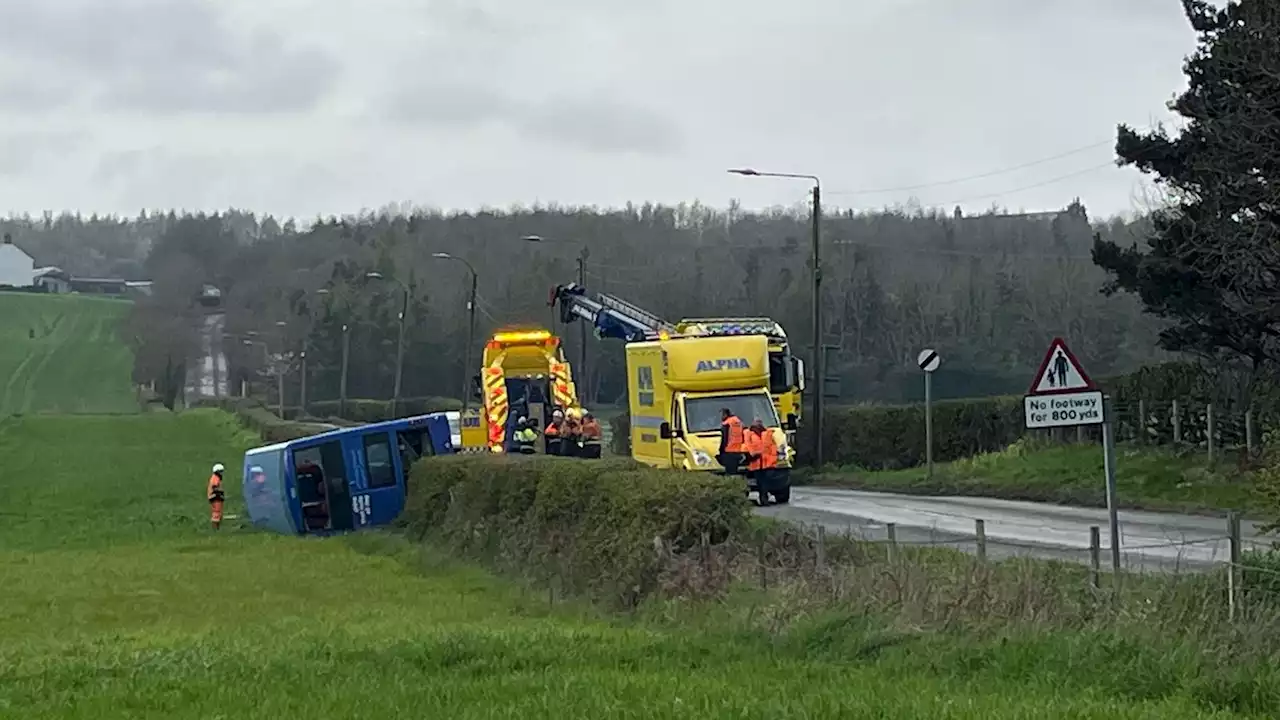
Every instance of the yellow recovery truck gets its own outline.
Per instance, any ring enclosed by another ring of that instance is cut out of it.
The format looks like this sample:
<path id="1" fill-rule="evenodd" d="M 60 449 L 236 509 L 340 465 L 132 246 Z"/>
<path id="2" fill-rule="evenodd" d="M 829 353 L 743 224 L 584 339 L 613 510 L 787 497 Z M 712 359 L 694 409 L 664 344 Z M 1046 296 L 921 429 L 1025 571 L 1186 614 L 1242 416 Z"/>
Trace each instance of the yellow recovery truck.
<path id="1" fill-rule="evenodd" d="M 546 329 L 536 328 L 496 332 L 486 344 L 483 352 L 481 373 L 473 378 L 473 391 L 483 400 L 479 423 L 463 421 L 463 449 L 472 451 L 479 447 L 495 453 L 504 452 L 513 427 L 512 410 L 539 420 L 539 430 L 544 430 L 554 408 L 579 409 L 570 364 L 565 360 L 559 338 Z"/>
<path id="2" fill-rule="evenodd" d="M 716 458 L 719 451 L 722 408 L 728 408 L 747 425 L 759 416 L 779 447 L 774 496 L 779 504 L 790 501 L 790 471 L 795 462 L 795 450 L 787 435 L 795 426 L 781 421 L 770 390 L 769 338 L 762 334 L 739 334 L 712 336 L 671 334 L 673 328 L 655 316 L 641 317 L 644 311 L 609 296 L 588 297 L 580 286 L 570 285 L 553 289 L 551 300 L 561 306 L 561 319 L 567 323 L 576 318 L 591 321 L 600 335 L 625 339 L 632 455 L 635 460 L 657 467 L 692 471 L 725 472 Z M 758 490 L 752 480 L 748 479 L 747 492 Z"/>

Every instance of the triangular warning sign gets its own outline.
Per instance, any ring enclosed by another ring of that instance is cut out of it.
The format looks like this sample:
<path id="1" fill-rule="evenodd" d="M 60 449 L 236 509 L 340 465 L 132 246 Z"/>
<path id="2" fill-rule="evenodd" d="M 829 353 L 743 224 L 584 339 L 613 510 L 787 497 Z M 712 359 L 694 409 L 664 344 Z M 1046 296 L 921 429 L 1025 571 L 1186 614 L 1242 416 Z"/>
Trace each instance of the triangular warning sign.
<path id="1" fill-rule="evenodd" d="M 1054 338 L 1040 366 L 1030 390 L 1028 394 L 1037 395 L 1068 393 L 1097 389 L 1083 368 L 1079 361 L 1069 349 L 1062 338 Z"/>

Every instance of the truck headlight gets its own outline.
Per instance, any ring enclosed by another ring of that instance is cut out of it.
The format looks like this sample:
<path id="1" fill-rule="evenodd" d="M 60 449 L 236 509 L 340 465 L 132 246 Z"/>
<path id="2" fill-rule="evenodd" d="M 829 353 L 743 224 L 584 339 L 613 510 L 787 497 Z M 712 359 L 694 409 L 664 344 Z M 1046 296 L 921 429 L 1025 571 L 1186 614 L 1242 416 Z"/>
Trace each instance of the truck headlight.
<path id="1" fill-rule="evenodd" d="M 694 450 L 693 457 L 695 464 L 700 467 L 708 467 L 712 465 L 712 459 L 706 451 L 698 450 Z"/>

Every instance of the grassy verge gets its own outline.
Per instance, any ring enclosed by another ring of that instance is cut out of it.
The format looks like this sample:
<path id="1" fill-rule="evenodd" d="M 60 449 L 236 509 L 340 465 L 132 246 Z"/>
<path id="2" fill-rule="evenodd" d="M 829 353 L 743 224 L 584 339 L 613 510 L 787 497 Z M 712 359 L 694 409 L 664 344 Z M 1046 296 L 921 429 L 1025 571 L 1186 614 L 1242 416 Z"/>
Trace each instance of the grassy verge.
<path id="1" fill-rule="evenodd" d="M 135 413 L 140 411 L 131 380 L 132 353 L 119 338 L 116 327 L 128 312 L 129 303 L 117 300 L 76 296 L 17 293 L 0 293 L 0 415 L 43 412 L 78 413 Z"/>
<path id="2" fill-rule="evenodd" d="M 1270 665 L 1227 654 L 1215 665 L 1189 635 L 1118 635 L 1065 610 L 1080 604 L 1080 591 L 1052 596 L 1026 590 L 1058 582 L 1040 570 L 1008 568 L 999 573 L 1028 574 L 1022 584 L 971 582 L 970 606 L 978 608 L 978 593 L 994 587 L 1005 616 L 1026 620 L 965 630 L 943 622 L 960 594 L 935 592 L 940 576 L 959 588 L 972 573 L 925 577 L 927 567 L 949 573 L 965 568 L 947 554 L 924 554 L 891 573 L 869 563 L 863 576 L 772 576 L 767 591 L 736 582 L 714 603 L 654 600 L 631 617 L 617 617 L 570 602 L 550 603 L 547 595 L 450 559 L 438 547 L 379 532 L 325 540 L 279 537 L 226 526 L 218 535 L 207 529 L 203 487 L 208 464 L 219 459 L 235 467 L 234 455 L 256 442 L 227 415 L 212 410 L 121 418 L 25 418 L 0 424 L 0 587 L 0 716 L 29 718 L 208 717 L 691 718 L 783 717 L 981 719 L 1042 717 L 1185 718 L 1275 717 L 1280 679 Z M 772 554 L 788 568 L 812 564 L 805 543 L 780 539 Z M 859 547 L 831 545 L 831 562 L 854 560 Z M 1239 646 L 1258 652 L 1260 632 L 1249 632 Z M 1079 626 L 1038 622 L 1049 615 L 1075 618 Z M 667 585 L 698 575 L 671 571 Z M 698 562 L 720 568 L 718 550 Z M 876 576 L 875 595 L 859 591 Z"/>
<path id="3" fill-rule="evenodd" d="M 954 462 L 936 464 L 932 480 L 924 467 L 887 471 L 863 471 L 849 467 L 818 473 L 808 478 L 813 484 L 859 489 L 935 495 L 969 495 L 1101 507 L 1106 505 L 1104 464 L 1100 445 L 1039 445 L 1024 439 L 1000 452 L 987 453 Z M 1171 449 L 1119 445 L 1116 472 L 1118 500 L 1126 508 L 1218 514 L 1230 509 L 1249 511 L 1257 506 L 1248 474 L 1234 465 L 1222 463 L 1211 470 L 1205 455 L 1181 453 Z"/>

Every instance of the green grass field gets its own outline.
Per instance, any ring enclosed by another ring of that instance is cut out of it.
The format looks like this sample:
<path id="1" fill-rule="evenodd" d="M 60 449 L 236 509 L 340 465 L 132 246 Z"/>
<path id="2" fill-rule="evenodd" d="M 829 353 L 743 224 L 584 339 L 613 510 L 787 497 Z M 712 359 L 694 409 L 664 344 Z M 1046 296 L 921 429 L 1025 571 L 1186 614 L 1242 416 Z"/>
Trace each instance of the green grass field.
<path id="1" fill-rule="evenodd" d="M 1024 440 L 1001 452 L 989 453 L 953 462 L 936 464 L 932 480 L 924 467 L 890 471 L 861 471 L 852 469 L 821 473 L 813 478 L 814 484 L 909 493 L 971 495 L 1102 507 L 1106 504 L 1103 456 L 1100 445 L 1041 445 Z M 1197 512 L 1214 512 L 1235 509 L 1248 512 L 1257 505 L 1247 474 L 1228 462 L 1211 469 L 1204 454 L 1185 455 L 1171 450 L 1122 444 L 1118 446 L 1116 471 L 1118 499 L 1124 508 Z"/>
<path id="2" fill-rule="evenodd" d="M 567 604 L 549 605 L 546 594 L 518 587 L 382 532 L 322 540 L 253 533 L 230 520 L 219 534 L 209 530 L 203 492 L 208 466 L 217 460 L 237 468 L 239 452 L 254 442 L 225 414 L 204 411 L 120 417 L 27 417 L 0 421 L 0 717 L 30 718 L 476 718 L 918 718 L 922 720 L 1028 718 L 1267 718 L 1274 707 L 1242 691 L 1207 686 L 1185 652 L 1083 634 L 976 636 L 933 634 L 836 613 L 801 617 L 784 635 L 760 630 L 762 614 L 786 612 L 786 598 L 748 598 L 696 612 L 663 605 L 630 620 Z M 241 514 L 233 480 L 228 513 Z M 1255 709 L 1256 715 L 1234 714 L 1228 708 Z"/>
<path id="3" fill-rule="evenodd" d="M 131 382 L 132 353 L 117 335 L 117 326 L 129 309 L 128 302 L 94 297 L 16 293 L 0 293 L 0 416 L 22 413 L 56 412 L 63 413 L 126 413 L 139 411 Z"/>

